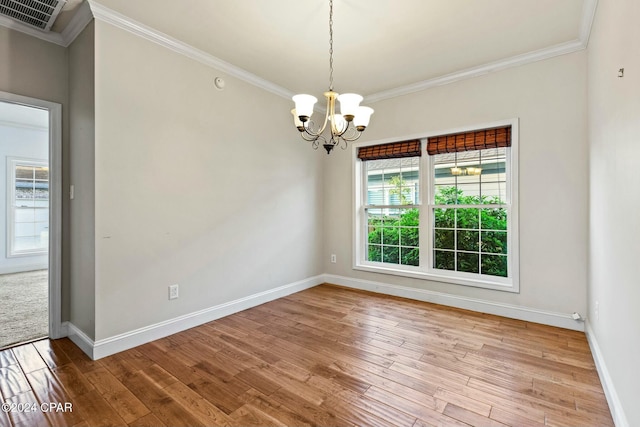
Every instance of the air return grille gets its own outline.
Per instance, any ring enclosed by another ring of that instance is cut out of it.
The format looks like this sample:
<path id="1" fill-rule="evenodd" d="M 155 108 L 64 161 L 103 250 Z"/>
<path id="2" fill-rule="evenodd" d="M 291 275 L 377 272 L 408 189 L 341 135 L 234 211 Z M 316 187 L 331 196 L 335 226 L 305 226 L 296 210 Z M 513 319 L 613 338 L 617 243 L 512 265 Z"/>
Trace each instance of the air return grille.
<path id="1" fill-rule="evenodd" d="M 49 31 L 60 11 L 66 2 L 66 0 L 0 0 L 0 14 L 21 22 L 32 27 L 45 31 Z"/>

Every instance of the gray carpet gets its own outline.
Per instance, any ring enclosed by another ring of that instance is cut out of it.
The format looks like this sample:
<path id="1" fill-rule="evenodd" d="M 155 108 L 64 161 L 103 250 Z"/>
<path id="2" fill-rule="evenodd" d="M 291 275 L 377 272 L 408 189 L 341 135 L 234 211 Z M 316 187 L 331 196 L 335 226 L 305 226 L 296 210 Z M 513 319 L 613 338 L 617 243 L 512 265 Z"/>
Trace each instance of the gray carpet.
<path id="1" fill-rule="evenodd" d="M 0 348 L 14 344 L 48 336 L 48 270 L 39 270 L 30 272 L 0 275 Z"/>

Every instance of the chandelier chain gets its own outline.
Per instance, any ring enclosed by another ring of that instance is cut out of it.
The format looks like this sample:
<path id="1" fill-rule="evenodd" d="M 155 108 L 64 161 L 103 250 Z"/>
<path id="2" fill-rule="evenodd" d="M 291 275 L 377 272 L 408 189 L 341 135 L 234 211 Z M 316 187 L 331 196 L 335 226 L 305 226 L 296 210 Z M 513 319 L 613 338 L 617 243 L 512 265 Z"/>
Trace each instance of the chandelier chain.
<path id="1" fill-rule="evenodd" d="M 333 32 L 333 0 L 330 0 L 329 3 L 330 8 L 329 15 L 329 66 L 330 70 L 329 85 L 329 91 L 333 91 Z"/>

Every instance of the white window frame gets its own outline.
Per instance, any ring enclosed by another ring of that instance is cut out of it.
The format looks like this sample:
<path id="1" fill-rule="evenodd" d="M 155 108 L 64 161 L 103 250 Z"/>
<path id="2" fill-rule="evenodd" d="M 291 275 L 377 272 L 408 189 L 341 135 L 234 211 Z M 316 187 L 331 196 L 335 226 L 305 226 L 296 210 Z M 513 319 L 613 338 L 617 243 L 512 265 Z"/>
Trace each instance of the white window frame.
<path id="1" fill-rule="evenodd" d="M 47 255 L 49 248 L 37 249 L 18 251 L 14 250 L 15 226 L 15 211 L 16 207 L 15 202 L 15 192 L 16 178 L 15 174 L 17 166 L 40 167 L 49 167 L 49 163 L 45 160 L 13 157 L 7 157 L 7 215 L 6 236 L 7 234 L 6 250 L 7 258 L 13 258 L 42 255 Z M 48 210 L 51 210 L 51 197 L 49 192 L 48 205 Z M 49 182 L 52 180 L 49 176 Z"/>
<path id="2" fill-rule="evenodd" d="M 358 270 L 482 288 L 518 293 L 519 289 L 518 186 L 518 152 L 519 120 L 516 118 L 459 128 L 425 132 L 421 134 L 353 144 L 352 151 L 354 204 L 353 221 L 353 269 Z M 426 154 L 426 142 L 428 137 L 433 136 L 471 131 L 511 125 L 512 144 L 507 151 L 505 168 L 507 177 L 506 198 L 508 220 L 507 225 L 508 271 L 510 276 L 506 278 L 495 276 L 433 269 L 433 227 L 427 225 L 433 223 L 431 204 L 433 200 L 433 157 Z M 369 261 L 366 259 L 367 249 L 367 221 L 365 212 L 366 202 L 366 166 L 356 155 L 359 147 L 419 138 L 422 142 L 421 149 L 419 181 L 420 203 L 414 206 L 420 210 L 420 267 Z"/>

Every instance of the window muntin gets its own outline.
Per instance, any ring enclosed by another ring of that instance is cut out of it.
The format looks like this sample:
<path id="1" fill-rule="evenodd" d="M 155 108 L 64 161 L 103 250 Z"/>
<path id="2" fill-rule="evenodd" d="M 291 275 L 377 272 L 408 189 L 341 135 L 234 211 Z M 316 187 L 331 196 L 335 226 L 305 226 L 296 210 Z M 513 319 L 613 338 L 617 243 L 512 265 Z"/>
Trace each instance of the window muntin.
<path id="1" fill-rule="evenodd" d="M 9 201 L 8 205 L 9 209 L 8 215 L 9 225 L 8 254 L 12 256 L 26 255 L 46 253 L 48 249 L 49 233 L 49 170 L 46 163 L 35 161 L 12 159 L 9 162 L 9 187 L 8 191 Z"/>

